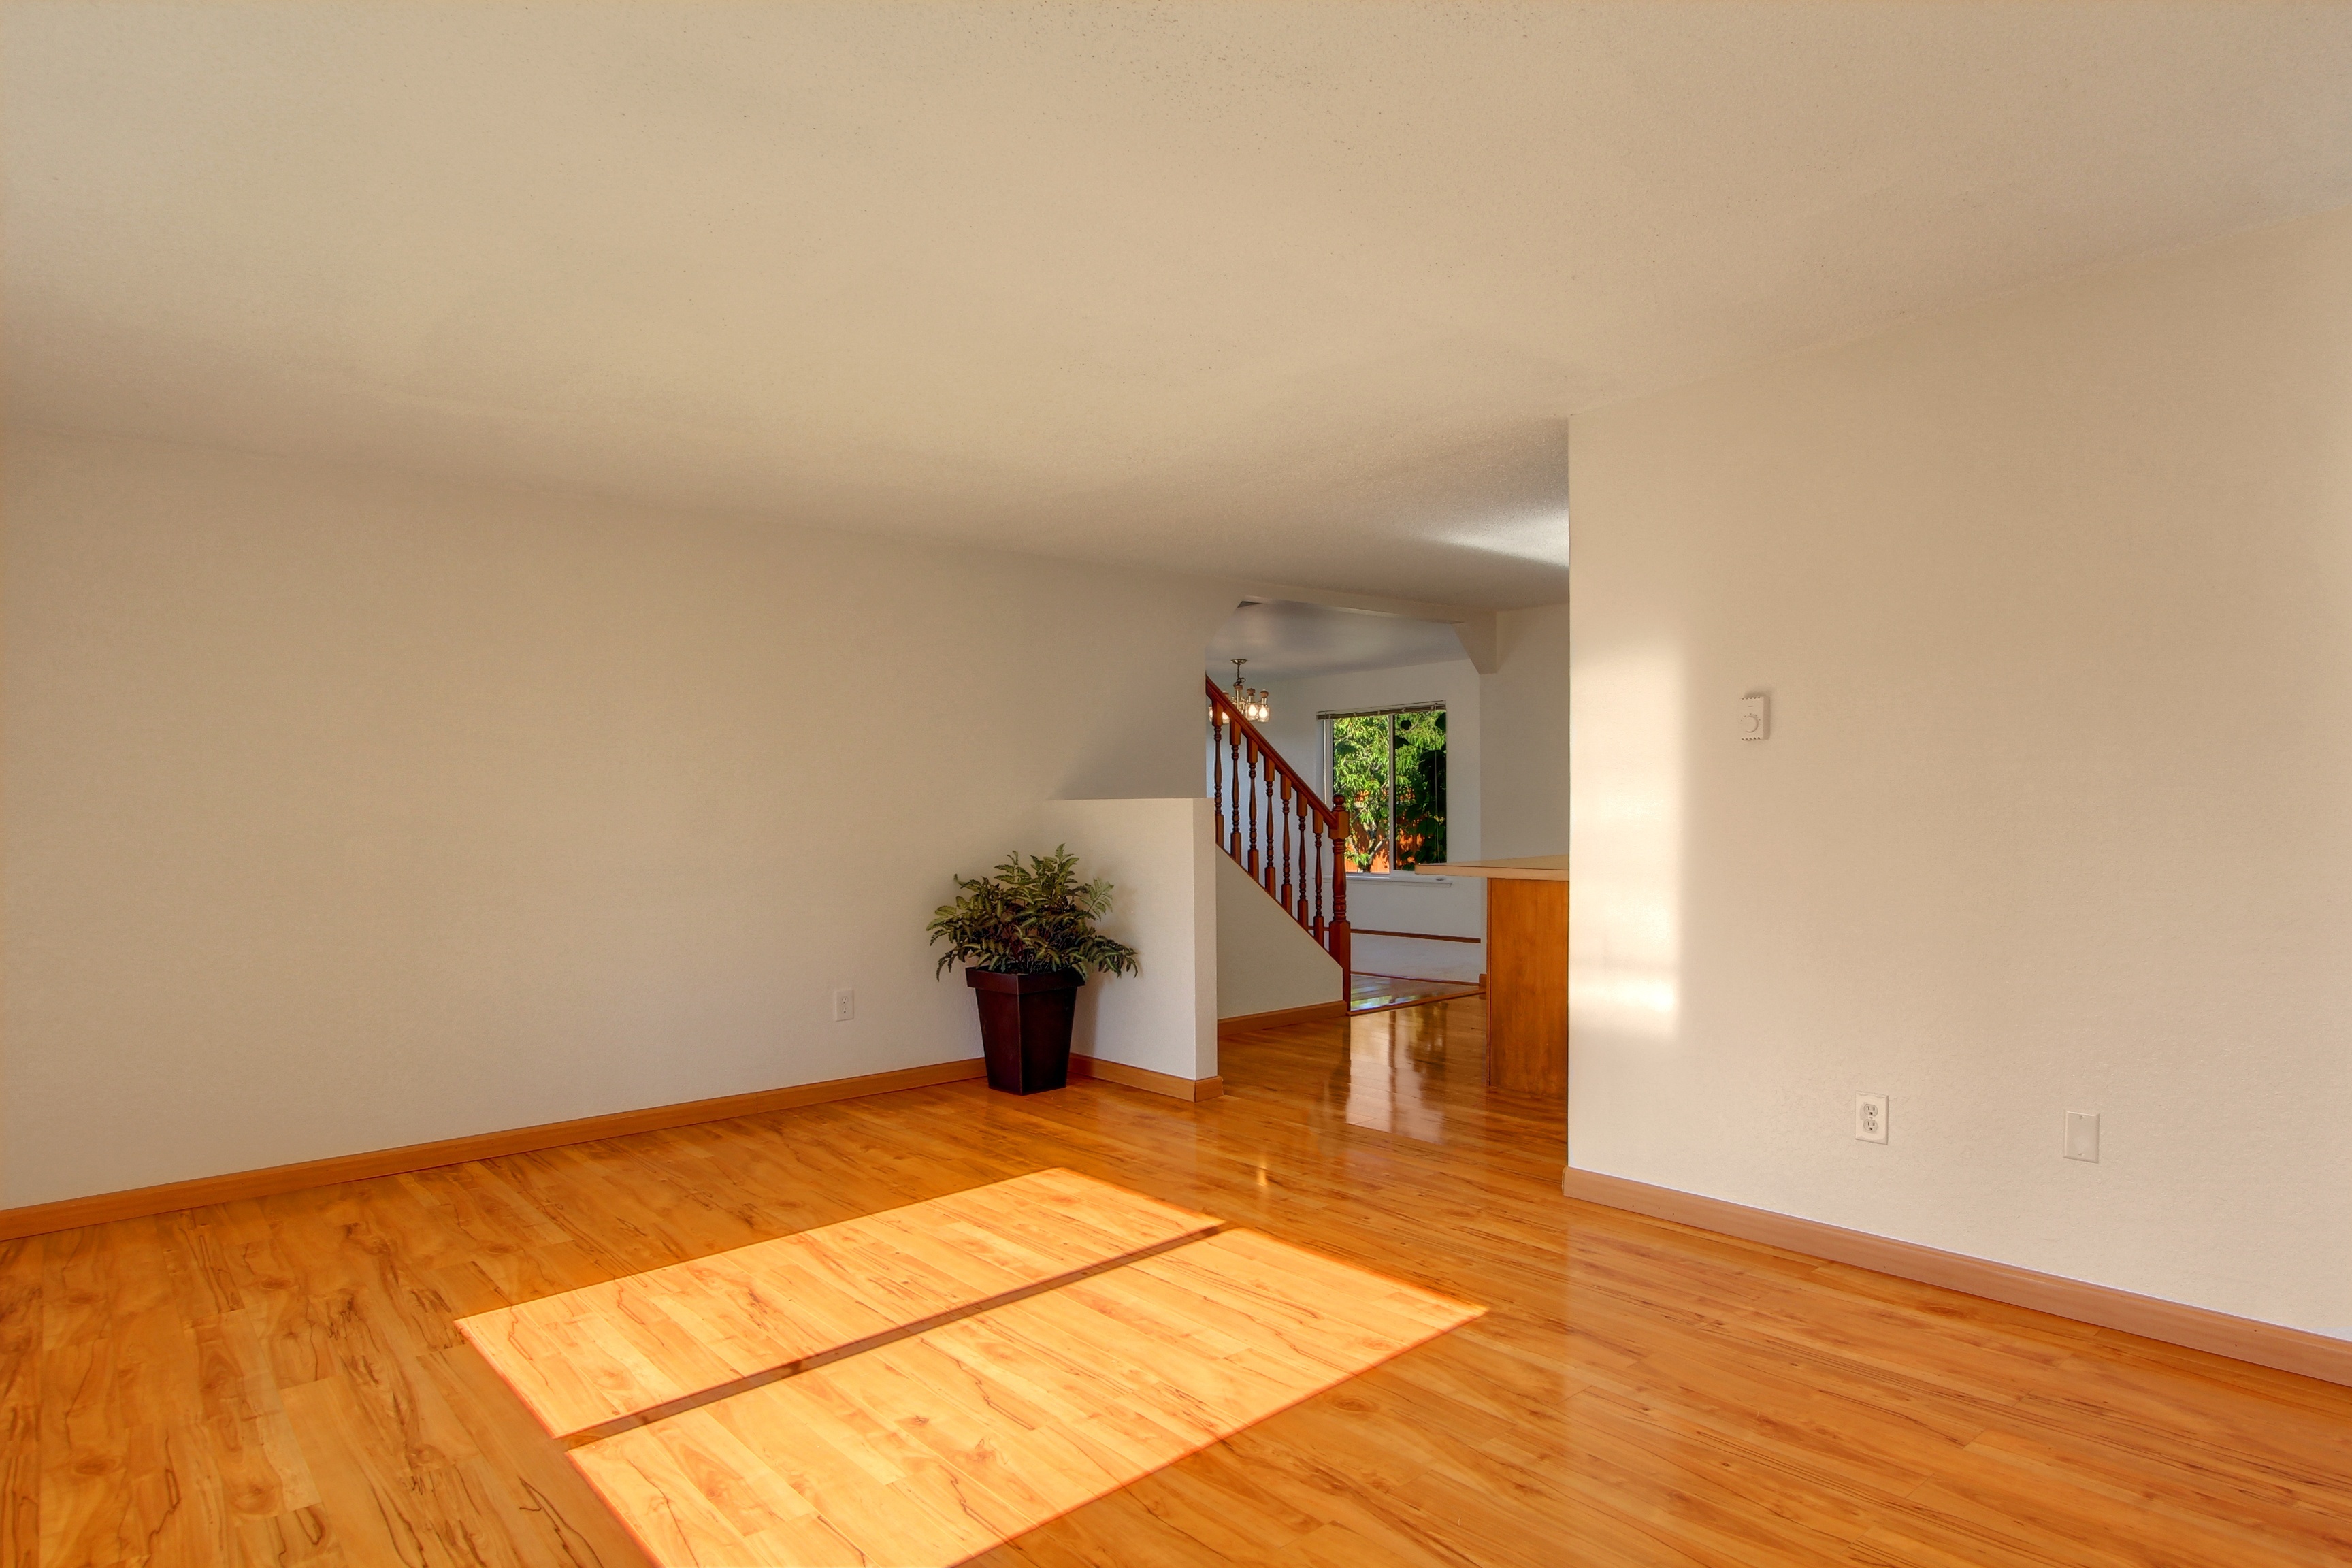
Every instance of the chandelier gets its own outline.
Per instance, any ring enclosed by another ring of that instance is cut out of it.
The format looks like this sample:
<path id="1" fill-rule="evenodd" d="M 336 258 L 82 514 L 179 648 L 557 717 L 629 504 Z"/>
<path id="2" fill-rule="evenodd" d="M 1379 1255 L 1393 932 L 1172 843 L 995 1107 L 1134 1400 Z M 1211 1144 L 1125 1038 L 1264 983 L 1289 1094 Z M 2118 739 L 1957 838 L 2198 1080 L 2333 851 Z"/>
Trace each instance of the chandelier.
<path id="1" fill-rule="evenodd" d="M 1270 718 L 1270 709 L 1267 692 L 1244 686 L 1241 678 L 1241 668 L 1247 661 L 1242 658 L 1231 660 L 1235 666 L 1235 676 L 1231 695 L 1231 702 L 1244 717 L 1255 722 L 1263 723 Z"/>

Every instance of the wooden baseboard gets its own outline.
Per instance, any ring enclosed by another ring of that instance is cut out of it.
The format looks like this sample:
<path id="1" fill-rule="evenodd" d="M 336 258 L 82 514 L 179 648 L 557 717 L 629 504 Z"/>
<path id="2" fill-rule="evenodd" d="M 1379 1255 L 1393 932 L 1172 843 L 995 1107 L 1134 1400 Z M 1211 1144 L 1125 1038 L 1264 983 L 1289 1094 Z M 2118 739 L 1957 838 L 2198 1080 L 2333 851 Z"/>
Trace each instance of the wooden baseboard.
<path id="1" fill-rule="evenodd" d="M 1570 1167 L 1564 1171 L 1561 1189 L 1569 1196 L 2170 1343 L 2352 1387 L 2352 1341 L 2284 1327 L 1658 1186 Z"/>
<path id="2" fill-rule="evenodd" d="M 1192 1079 L 1089 1057 L 1075 1055 L 1071 1058 L 1069 1077 L 1073 1079 L 1088 1079 L 1134 1088 L 1189 1101 L 1202 1101 L 1222 1096 L 1222 1077 Z"/>
<path id="3" fill-rule="evenodd" d="M 614 1137 L 984 1077 L 984 1061 L 973 1058 L 515 1129 L 0 1210 L 0 1240 L 388 1175 Z"/>
<path id="4" fill-rule="evenodd" d="M 1221 1018 L 1217 1025 L 1220 1037 L 1286 1024 L 1318 1019 L 1344 1020 L 1349 1015 L 1345 1000 L 1334 1000 L 1305 1006 Z"/>

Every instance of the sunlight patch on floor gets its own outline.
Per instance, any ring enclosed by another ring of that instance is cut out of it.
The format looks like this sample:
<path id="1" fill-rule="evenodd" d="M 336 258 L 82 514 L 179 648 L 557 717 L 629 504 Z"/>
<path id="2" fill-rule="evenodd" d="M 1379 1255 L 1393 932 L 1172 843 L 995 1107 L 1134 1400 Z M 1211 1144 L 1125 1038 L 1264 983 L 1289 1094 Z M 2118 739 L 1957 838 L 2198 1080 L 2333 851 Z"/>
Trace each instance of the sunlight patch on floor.
<path id="1" fill-rule="evenodd" d="M 459 1325 L 555 1436 L 573 1436 L 572 1461 L 658 1563 L 824 1568 L 848 1563 L 953 1564 L 1013 1538 L 1470 1321 L 1483 1310 L 1244 1229 L 1201 1235 L 1219 1222 L 1067 1172 L 1046 1172 L 468 1320 Z M 714 1357 L 687 1323 L 724 1323 Z M 977 1264 L 962 1262 L 973 1237 L 985 1238 Z"/>

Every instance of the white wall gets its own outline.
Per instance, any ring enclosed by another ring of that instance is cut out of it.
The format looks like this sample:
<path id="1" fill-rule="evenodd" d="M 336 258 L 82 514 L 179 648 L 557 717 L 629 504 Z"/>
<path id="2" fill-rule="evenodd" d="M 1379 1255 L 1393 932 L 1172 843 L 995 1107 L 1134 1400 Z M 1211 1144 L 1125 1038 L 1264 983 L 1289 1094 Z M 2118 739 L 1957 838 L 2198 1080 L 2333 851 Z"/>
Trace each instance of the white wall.
<path id="1" fill-rule="evenodd" d="M 1207 798 L 1059 800 L 1041 806 L 1033 847 L 1066 844 L 1081 853 L 1079 870 L 1087 879 L 1106 878 L 1112 883 L 1113 909 L 1100 929 L 1139 950 L 1140 973 L 1124 976 L 1088 975 L 1078 998 L 1073 1051 L 1191 1080 L 1216 1077 L 1219 931 L 1214 858 L 1225 859 L 1213 842 Z"/>
<path id="2" fill-rule="evenodd" d="M 1212 845 L 1216 916 L 1216 1014 L 1223 1019 L 1337 1002 L 1342 998 L 1341 974 L 1336 961 L 1226 853 Z"/>
<path id="3" fill-rule="evenodd" d="M 5 685 L 0 1204 L 14 1205 L 976 1055 L 973 1003 L 955 977 L 935 982 L 921 928 L 956 872 L 992 866 L 1049 798 L 1197 794 L 1200 649 L 1233 605 L 1234 589 L 1206 581 L 839 535 L 733 517 L 681 514 L 160 446 L 20 437 L 5 451 Z M 828 1021 L 836 985 L 857 988 L 856 1021 Z"/>
<path id="4" fill-rule="evenodd" d="M 1577 418 L 1571 432 L 1575 529 L 1571 1157 L 1576 1165 L 2297 1327 L 2352 1329 L 2352 211 L 2040 288 L 1874 338 Z M 1772 693 L 1775 733 L 1760 745 L 1734 739 L 1734 701 L 1751 688 Z M 2105 1117 L 2099 1163 L 2061 1159 L 2063 1112 Z M 1891 1143 L 1852 1138 L 1853 1096 L 1892 1094 Z"/>
<path id="5" fill-rule="evenodd" d="M 1496 615 L 1497 669 L 1480 679 L 1480 846 L 1485 858 L 1510 858 L 1567 853 L 1570 835 L 1570 607 L 1564 604 Z"/>
<path id="6" fill-rule="evenodd" d="M 1330 784 L 1317 714 L 1441 701 L 1447 706 L 1448 795 L 1447 855 L 1455 859 L 1476 858 L 1481 852 L 1482 679 L 1467 658 L 1433 664 L 1331 675 L 1268 684 L 1273 718 L 1263 729 L 1271 743 L 1328 799 Z M 1349 920 L 1356 927 L 1477 937 L 1484 932 L 1483 887 L 1472 880 L 1441 880 L 1407 874 L 1395 877 L 1357 876 L 1349 878 Z"/>

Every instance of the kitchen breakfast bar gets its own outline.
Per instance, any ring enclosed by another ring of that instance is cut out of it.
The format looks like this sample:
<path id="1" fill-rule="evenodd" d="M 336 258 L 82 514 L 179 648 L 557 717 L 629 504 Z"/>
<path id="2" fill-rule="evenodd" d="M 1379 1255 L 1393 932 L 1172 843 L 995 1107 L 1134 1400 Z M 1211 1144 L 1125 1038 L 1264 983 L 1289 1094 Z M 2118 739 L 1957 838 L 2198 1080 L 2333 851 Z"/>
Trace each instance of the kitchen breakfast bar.
<path id="1" fill-rule="evenodd" d="M 1507 1092 L 1558 1097 L 1566 1093 L 1569 857 L 1558 856 L 1421 865 L 1414 869 L 1425 875 L 1484 879 L 1486 884 L 1487 1084 Z"/>

